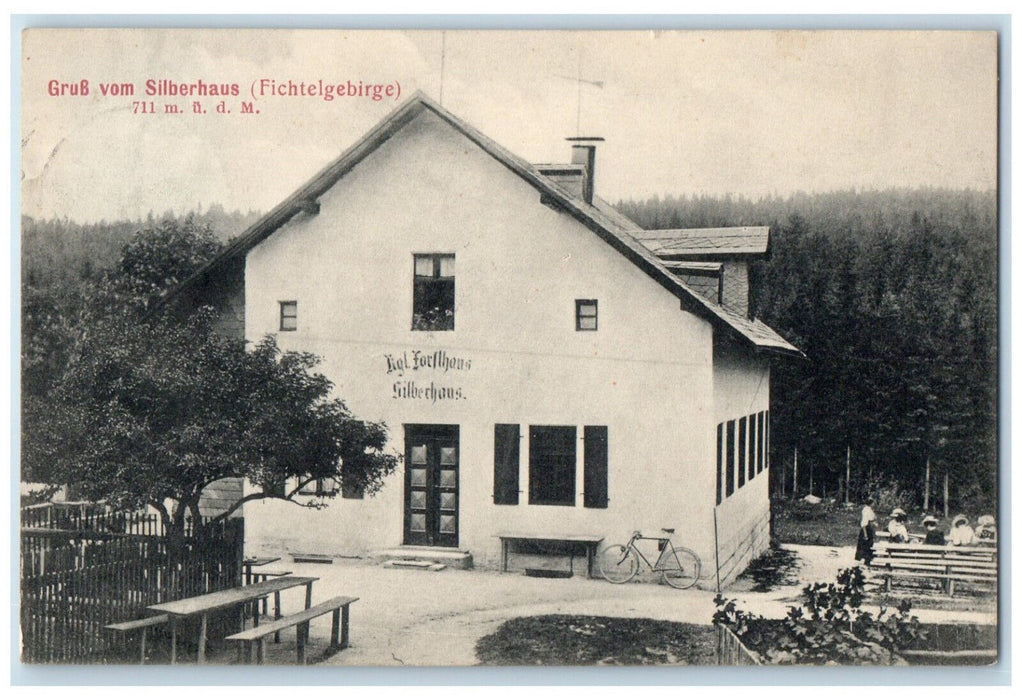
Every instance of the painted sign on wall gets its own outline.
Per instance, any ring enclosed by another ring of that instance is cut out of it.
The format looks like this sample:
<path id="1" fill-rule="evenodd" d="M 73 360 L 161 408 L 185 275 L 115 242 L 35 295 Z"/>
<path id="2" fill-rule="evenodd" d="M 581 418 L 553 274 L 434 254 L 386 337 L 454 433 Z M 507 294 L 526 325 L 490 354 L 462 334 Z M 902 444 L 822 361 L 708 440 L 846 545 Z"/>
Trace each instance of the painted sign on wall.
<path id="1" fill-rule="evenodd" d="M 428 351 L 413 350 L 384 354 L 387 375 L 393 375 L 397 378 L 392 385 L 392 398 L 435 402 L 466 400 L 466 396 L 463 387 L 452 381 L 458 373 L 470 371 L 472 363 L 471 359 L 452 355 L 443 350 Z"/>

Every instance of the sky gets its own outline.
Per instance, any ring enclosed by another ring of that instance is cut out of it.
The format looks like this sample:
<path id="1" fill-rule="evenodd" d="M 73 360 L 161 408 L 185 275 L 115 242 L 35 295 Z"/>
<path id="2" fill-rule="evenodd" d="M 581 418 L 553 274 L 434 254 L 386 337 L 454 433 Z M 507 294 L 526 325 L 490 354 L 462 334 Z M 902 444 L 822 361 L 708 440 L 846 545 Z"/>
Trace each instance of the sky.
<path id="1" fill-rule="evenodd" d="M 253 30 L 26 30 L 21 65 L 22 213 L 37 217 L 65 217 L 81 222 L 124 219 L 220 204 L 228 209 L 267 211 L 419 89 L 518 155 L 533 162 L 565 162 L 570 156 L 566 137 L 582 134 L 606 138 L 597 155 L 597 194 L 611 201 L 669 195 L 784 195 L 797 191 L 920 186 L 993 189 L 997 178 L 997 43 L 990 32 L 788 31 L 593 32 Z M 401 97 L 388 98 L 251 95 L 261 81 L 385 84 Z M 228 115 L 215 112 L 221 98 L 145 95 L 146 80 L 238 84 L 240 95 L 223 98 Z M 103 95 L 101 84 L 131 84 L 135 95 Z M 89 95 L 58 93 L 87 80 Z M 259 113 L 241 114 L 242 102 L 250 102 Z M 166 104 L 175 104 L 182 113 L 166 113 Z M 194 99 L 206 113 L 192 112 Z"/>

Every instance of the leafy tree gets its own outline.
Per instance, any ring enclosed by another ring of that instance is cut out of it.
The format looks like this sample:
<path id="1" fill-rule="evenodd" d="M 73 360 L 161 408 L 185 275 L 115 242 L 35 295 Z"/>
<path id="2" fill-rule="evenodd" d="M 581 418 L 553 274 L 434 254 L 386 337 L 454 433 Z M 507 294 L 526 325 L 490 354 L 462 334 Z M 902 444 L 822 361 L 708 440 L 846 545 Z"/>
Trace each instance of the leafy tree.
<path id="1" fill-rule="evenodd" d="M 224 519 L 246 502 L 263 498 L 294 499 L 303 486 L 317 479 L 332 478 L 374 493 L 397 465 L 398 456 L 385 452 L 387 426 L 355 419 L 341 400 L 331 397 L 333 384 L 314 369 L 319 359 L 307 353 L 281 352 L 271 335 L 247 351 L 243 344 L 216 334 L 214 310 L 205 308 L 183 321 L 145 313 L 162 284 L 174 284 L 188 276 L 220 248 L 204 228 L 189 222 L 166 222 L 140 233 L 126 246 L 119 265 L 89 294 L 90 310 L 79 316 L 58 359 L 59 377 L 42 390 L 24 395 L 22 473 L 49 483 L 72 483 L 84 497 L 131 508 L 149 505 L 161 512 L 173 535 L 182 536 L 188 516 L 198 523 L 201 491 L 217 480 L 233 477 L 248 479 L 254 489 L 210 522 Z"/>

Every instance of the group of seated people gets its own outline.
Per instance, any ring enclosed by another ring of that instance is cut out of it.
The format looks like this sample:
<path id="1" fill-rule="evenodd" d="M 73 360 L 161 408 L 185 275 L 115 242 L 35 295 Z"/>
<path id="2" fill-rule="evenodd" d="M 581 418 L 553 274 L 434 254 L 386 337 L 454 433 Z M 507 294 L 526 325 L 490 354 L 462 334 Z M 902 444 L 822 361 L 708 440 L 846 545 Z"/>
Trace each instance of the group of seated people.
<path id="1" fill-rule="evenodd" d="M 932 515 L 926 515 L 921 522 L 926 531 L 922 543 L 930 545 L 944 545 L 949 543 L 958 546 L 966 546 L 996 540 L 996 521 L 992 515 L 981 515 L 977 521 L 977 527 L 973 530 L 966 515 L 959 514 L 952 520 L 950 532 L 946 535 L 938 526 L 938 519 Z M 909 534 L 906 523 L 907 515 L 902 508 L 894 508 L 891 513 L 891 518 L 887 527 L 890 543 L 906 543 L 918 539 Z"/>

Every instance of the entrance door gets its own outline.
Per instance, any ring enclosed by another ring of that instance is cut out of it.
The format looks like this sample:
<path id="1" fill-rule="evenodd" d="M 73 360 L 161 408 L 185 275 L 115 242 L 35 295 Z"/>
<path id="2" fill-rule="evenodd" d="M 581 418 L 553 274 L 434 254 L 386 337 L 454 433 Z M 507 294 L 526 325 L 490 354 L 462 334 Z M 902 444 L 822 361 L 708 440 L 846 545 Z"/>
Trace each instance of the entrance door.
<path id="1" fill-rule="evenodd" d="M 404 539 L 406 544 L 456 547 L 458 543 L 458 511 L 459 425 L 405 425 L 405 512 Z"/>

